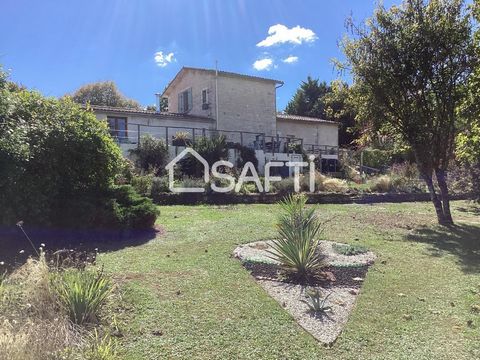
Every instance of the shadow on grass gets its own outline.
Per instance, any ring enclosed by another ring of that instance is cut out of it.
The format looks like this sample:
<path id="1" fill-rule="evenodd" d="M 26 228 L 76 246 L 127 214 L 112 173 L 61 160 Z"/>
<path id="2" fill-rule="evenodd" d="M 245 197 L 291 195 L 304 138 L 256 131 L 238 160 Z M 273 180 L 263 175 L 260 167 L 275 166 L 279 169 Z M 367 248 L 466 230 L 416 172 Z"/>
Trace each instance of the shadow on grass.
<path id="1" fill-rule="evenodd" d="M 459 224 L 451 227 L 427 227 L 417 228 L 414 233 L 407 235 L 407 239 L 411 241 L 420 242 L 430 245 L 429 250 L 431 256 L 440 257 L 447 253 L 451 254 L 457 257 L 459 265 L 465 273 L 480 273 L 480 227 L 467 224 Z"/>
<path id="2" fill-rule="evenodd" d="M 5 269 L 10 270 L 22 265 L 31 256 L 37 257 L 36 249 L 44 245 L 45 250 L 51 252 L 62 249 L 70 249 L 81 252 L 93 252 L 97 250 L 101 252 L 107 252 L 116 251 L 128 247 L 141 245 L 153 239 L 163 233 L 163 229 L 159 227 L 143 230 L 131 230 L 124 232 L 118 232 L 94 230 L 85 231 L 71 230 L 47 229 L 32 229 L 26 228 L 25 230 L 33 243 L 34 249 L 28 240 L 18 228 L 14 229 L 0 229 L 0 265 L 3 261 L 4 264 L 0 266 L 0 273 Z"/>

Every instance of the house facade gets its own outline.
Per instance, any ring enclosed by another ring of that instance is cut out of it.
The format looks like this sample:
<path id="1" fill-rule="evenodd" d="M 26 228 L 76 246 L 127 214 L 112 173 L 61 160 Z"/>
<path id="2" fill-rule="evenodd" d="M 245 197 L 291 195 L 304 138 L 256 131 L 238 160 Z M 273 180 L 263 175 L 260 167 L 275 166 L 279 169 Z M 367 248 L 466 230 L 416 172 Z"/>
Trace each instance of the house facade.
<path id="1" fill-rule="evenodd" d="M 158 94 L 158 103 L 162 97 L 168 101 L 168 112 L 123 109 L 101 106 L 93 106 L 97 118 L 106 120 L 125 155 L 132 148 L 136 147 L 141 136 L 147 134 L 164 139 L 169 147 L 173 158 L 178 152 L 175 139 L 179 137 L 187 137 L 194 141 L 198 136 L 209 136 L 220 134 L 225 136 L 229 144 L 238 144 L 256 149 L 259 165 L 270 160 L 292 160 L 302 152 L 311 153 L 326 159 L 336 159 L 338 152 L 338 123 L 316 118 L 279 114 L 276 110 L 276 90 L 284 84 L 276 80 L 215 70 L 183 67 L 169 83 L 162 94 Z M 233 159 L 237 154 L 232 150 L 231 155 Z"/>

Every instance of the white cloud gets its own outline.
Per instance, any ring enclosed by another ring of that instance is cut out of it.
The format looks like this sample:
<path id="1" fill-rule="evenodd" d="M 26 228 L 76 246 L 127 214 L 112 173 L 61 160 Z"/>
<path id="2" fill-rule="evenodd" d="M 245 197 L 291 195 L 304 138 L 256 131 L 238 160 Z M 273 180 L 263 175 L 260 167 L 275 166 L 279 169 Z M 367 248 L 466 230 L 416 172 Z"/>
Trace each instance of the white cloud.
<path id="1" fill-rule="evenodd" d="M 257 70 L 259 71 L 263 70 L 267 70 L 267 71 L 271 69 L 273 64 L 273 60 L 269 58 L 264 58 L 259 60 L 258 60 L 253 63 L 253 67 Z"/>
<path id="2" fill-rule="evenodd" d="M 161 67 L 165 67 L 170 63 L 176 61 L 175 57 L 174 59 L 174 54 L 175 53 L 171 52 L 167 54 L 164 54 L 163 51 L 158 51 L 160 52 L 156 52 L 154 56 L 154 59 L 157 65 Z"/>
<path id="3" fill-rule="evenodd" d="M 298 60 L 299 59 L 298 56 L 292 56 L 292 55 L 282 60 L 285 63 L 296 63 Z"/>
<path id="4" fill-rule="evenodd" d="M 281 24 L 277 24 L 270 27 L 268 31 L 268 36 L 263 40 L 259 42 L 256 46 L 259 47 L 269 47 L 273 45 L 286 43 L 290 43 L 299 45 L 305 42 L 312 42 L 316 40 L 317 36 L 312 30 L 297 26 L 290 28 Z"/>

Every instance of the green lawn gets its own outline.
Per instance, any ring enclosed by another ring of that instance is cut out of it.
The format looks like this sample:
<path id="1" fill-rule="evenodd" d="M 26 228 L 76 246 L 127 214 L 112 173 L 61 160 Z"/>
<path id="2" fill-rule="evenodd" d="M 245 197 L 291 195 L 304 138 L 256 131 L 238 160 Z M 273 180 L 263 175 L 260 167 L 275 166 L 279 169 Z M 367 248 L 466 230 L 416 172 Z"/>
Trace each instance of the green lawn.
<path id="1" fill-rule="evenodd" d="M 344 331 L 332 348 L 328 349 L 317 343 L 309 334 L 302 330 L 286 312 L 258 286 L 246 270 L 230 255 L 237 244 L 272 238 L 275 234 L 275 222 L 280 208 L 273 205 L 197 206 L 178 206 L 162 207 L 159 221 L 167 233 L 145 244 L 101 255 L 100 262 L 114 275 L 121 287 L 123 305 L 116 309 L 118 322 L 124 336 L 120 340 L 121 359 L 149 359 L 172 358 L 197 359 L 467 359 L 480 358 L 480 315 L 472 313 L 471 306 L 480 303 L 480 220 L 478 210 L 465 202 L 454 202 L 453 209 L 458 225 L 454 230 L 446 230 L 435 226 L 433 207 L 428 203 L 363 205 L 321 205 L 318 210 L 323 218 L 330 219 L 324 237 L 329 240 L 365 245 L 379 255 L 376 264 L 370 269 L 356 306 Z M 411 315 L 413 320 L 405 320 L 404 315 Z"/>

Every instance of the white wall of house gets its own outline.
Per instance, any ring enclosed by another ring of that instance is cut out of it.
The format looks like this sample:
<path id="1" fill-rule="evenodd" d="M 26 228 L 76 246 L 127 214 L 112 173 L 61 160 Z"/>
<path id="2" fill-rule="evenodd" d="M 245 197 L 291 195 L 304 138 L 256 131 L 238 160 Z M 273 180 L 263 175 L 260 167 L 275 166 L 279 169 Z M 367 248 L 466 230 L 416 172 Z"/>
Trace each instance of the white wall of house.
<path id="1" fill-rule="evenodd" d="M 192 69 L 182 73 L 174 83 L 170 85 L 164 95 L 168 98 L 168 112 L 179 113 L 178 98 L 178 93 L 192 89 L 192 107 L 188 112 L 189 115 L 195 115 L 213 118 L 215 118 L 215 79 L 214 75 L 204 71 Z M 208 109 L 203 109 L 202 104 L 202 90 L 207 89 L 208 99 L 209 104 Z"/>
<path id="2" fill-rule="evenodd" d="M 264 133 L 267 135 L 275 135 L 276 131 L 275 82 L 271 81 L 255 80 L 244 78 L 224 75 L 219 77 L 218 82 L 218 94 L 219 110 L 218 129 L 227 130 L 255 132 L 256 133 Z"/>
<path id="3" fill-rule="evenodd" d="M 251 132 L 272 135 L 276 135 L 276 81 L 251 77 L 244 77 L 223 72 L 219 72 L 217 82 L 215 72 L 188 68 L 181 71 L 164 92 L 164 96 L 168 97 L 169 112 L 179 112 L 179 93 L 190 90 L 192 95 L 191 107 L 187 114 L 192 115 L 208 116 L 216 120 L 216 86 L 218 89 L 218 115 L 217 130 Z M 209 106 L 206 111 L 202 106 L 202 93 L 203 89 L 207 89 Z"/>
<path id="4" fill-rule="evenodd" d="M 198 129 L 206 129 L 207 132 L 214 129 L 214 120 L 206 118 L 198 118 L 183 116 L 150 113 L 144 114 L 108 111 L 95 110 L 96 117 L 101 120 L 107 121 L 107 117 L 123 118 L 127 119 L 127 139 L 121 139 L 120 146 L 125 156 L 130 148 L 135 148 L 138 141 L 138 131 L 140 128 L 140 136 L 148 134 L 156 138 L 166 139 L 167 135 L 170 140 L 178 132 L 186 132 L 191 135 L 193 132 L 193 128 Z M 195 130 L 196 137 L 201 134 L 201 130 Z M 138 124 L 143 125 L 139 127 Z"/>
<path id="5" fill-rule="evenodd" d="M 291 119 L 277 119 L 277 131 L 280 136 L 293 136 L 297 138 L 302 138 L 304 144 L 324 145 L 333 146 L 338 146 L 338 125 L 326 122 L 297 120 Z"/>

